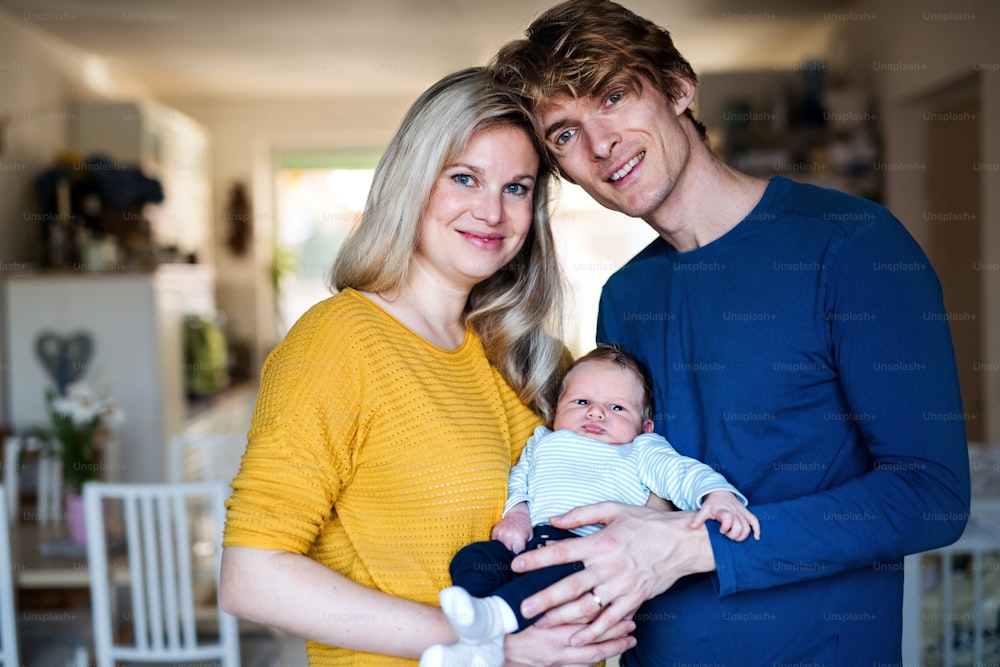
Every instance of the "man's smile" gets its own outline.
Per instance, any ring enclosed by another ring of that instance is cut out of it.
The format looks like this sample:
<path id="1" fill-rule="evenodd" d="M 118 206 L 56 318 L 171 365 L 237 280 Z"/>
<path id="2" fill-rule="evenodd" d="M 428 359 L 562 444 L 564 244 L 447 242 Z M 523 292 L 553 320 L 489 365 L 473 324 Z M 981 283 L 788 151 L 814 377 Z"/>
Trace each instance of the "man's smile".
<path id="1" fill-rule="evenodd" d="M 608 180 L 613 183 L 618 181 L 631 172 L 634 167 L 645 157 L 645 151 L 642 151 L 631 159 L 624 165 L 612 174 Z"/>

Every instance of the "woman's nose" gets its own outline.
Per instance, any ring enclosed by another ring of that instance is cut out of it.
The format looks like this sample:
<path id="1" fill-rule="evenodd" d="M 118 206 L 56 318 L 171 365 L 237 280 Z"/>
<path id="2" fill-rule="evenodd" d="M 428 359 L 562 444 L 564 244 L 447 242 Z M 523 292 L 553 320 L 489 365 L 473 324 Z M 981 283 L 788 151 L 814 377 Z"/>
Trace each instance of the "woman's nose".
<path id="1" fill-rule="evenodd" d="M 502 219 L 503 215 L 502 202 L 500 196 L 487 193 L 483 193 L 477 202 L 473 214 L 475 217 L 489 225 L 497 225 Z"/>

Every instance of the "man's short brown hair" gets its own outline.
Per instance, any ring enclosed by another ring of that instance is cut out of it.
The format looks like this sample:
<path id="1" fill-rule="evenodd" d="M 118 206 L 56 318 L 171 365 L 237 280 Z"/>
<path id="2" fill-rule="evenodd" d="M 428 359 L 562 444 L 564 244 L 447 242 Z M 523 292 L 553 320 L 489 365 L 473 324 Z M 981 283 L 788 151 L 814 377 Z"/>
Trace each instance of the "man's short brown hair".
<path id="1" fill-rule="evenodd" d="M 697 77 L 691 66 L 680 54 L 667 31 L 610 0 L 569 0 L 551 8 L 532 22 L 526 31 L 526 38 L 508 43 L 493 58 L 488 70 L 493 84 L 520 97 L 535 114 L 551 105 L 556 98 L 567 96 L 576 99 L 609 92 L 612 88 L 623 88 L 638 92 L 646 80 L 654 85 L 668 100 L 673 101 L 682 95 L 680 84 L 682 78 L 697 84 Z M 686 113 L 704 138 L 705 129 L 689 109 Z"/>

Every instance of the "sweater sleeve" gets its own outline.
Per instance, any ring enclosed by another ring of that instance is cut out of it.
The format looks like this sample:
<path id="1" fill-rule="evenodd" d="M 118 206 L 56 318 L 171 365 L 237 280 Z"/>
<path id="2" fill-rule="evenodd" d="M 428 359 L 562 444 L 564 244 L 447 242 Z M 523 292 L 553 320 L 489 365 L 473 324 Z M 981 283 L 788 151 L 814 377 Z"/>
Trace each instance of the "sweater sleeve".
<path id="1" fill-rule="evenodd" d="M 703 498 L 708 494 L 715 491 L 728 491 L 734 494 L 747 506 L 748 502 L 745 496 L 729 483 L 724 477 L 709 466 L 693 458 L 680 455 L 663 436 L 651 433 L 639 435 L 636 439 L 637 467 L 640 479 L 649 489 L 662 498 L 669 500 L 682 510 L 692 510 L 700 508 Z"/>
<path id="2" fill-rule="evenodd" d="M 865 464 L 853 478 L 822 492 L 754 507 L 761 522 L 761 541 L 734 542 L 709 531 L 717 568 L 718 587 L 722 594 L 772 587 L 796 581 L 829 576 L 951 543 L 960 536 L 968 517 L 970 497 L 969 473 L 963 413 L 948 322 L 939 283 L 925 255 L 897 221 L 890 219 L 887 224 L 869 225 L 842 248 L 828 271 L 827 312 L 840 315 L 827 318 L 839 383 L 866 453 L 844 453 Z"/>
<path id="3" fill-rule="evenodd" d="M 233 494 L 227 502 L 227 520 L 224 542 L 225 546 L 244 546 L 307 553 L 330 515 L 344 480 L 349 480 L 354 463 L 353 448 L 361 424 L 360 389 L 363 383 L 359 360 L 364 357 L 352 348 L 350 336 L 330 332 L 322 309 L 307 314 L 269 356 L 263 368 L 261 384 L 241 468 L 233 483 Z"/>

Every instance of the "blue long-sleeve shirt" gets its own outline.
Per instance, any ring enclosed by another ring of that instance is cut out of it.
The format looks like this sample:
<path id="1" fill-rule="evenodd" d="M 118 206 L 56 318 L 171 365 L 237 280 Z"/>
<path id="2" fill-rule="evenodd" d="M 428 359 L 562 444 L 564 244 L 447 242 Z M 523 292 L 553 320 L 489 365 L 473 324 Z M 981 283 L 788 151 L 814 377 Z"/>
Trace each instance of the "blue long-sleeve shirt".
<path id="1" fill-rule="evenodd" d="M 718 664 L 739 666 L 793 664 L 853 665 L 900 663 L 903 555 L 951 543 L 961 534 L 969 514 L 969 474 L 964 419 L 946 311 L 937 277 L 919 246 L 892 215 L 879 205 L 836 192 L 774 177 L 752 214 L 721 238 L 694 251 L 679 253 L 662 240 L 656 240 L 608 280 L 602 295 L 597 340 L 620 343 L 646 363 L 653 373 L 656 399 L 655 431 L 666 435 L 679 452 L 713 465 L 749 498 L 761 523 L 761 539 L 734 543 L 709 530 L 717 572 L 685 578 L 637 613 L 639 643 L 626 665 Z"/>

